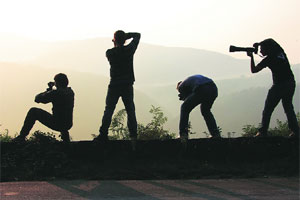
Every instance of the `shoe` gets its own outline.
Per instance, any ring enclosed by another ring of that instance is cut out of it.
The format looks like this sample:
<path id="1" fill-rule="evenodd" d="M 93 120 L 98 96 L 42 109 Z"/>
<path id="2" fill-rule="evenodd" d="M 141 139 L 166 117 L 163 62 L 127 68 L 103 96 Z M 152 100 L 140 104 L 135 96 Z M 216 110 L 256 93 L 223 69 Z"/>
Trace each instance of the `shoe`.
<path id="1" fill-rule="evenodd" d="M 208 138 L 213 139 L 220 139 L 221 138 L 220 134 L 216 134 L 218 135 L 212 135 Z"/>
<path id="2" fill-rule="evenodd" d="M 107 142 L 108 140 L 108 136 L 106 135 L 100 134 L 100 135 L 94 138 L 93 141 L 94 142 Z"/>
<path id="3" fill-rule="evenodd" d="M 299 134 L 297 134 L 293 132 L 287 137 L 292 138 L 299 138 Z"/>
<path id="4" fill-rule="evenodd" d="M 188 142 L 188 135 L 187 134 L 184 134 L 180 135 L 180 140 L 183 150 L 186 151 L 188 144 L 187 146 Z"/>
<path id="5" fill-rule="evenodd" d="M 267 137 L 268 135 L 266 133 L 258 132 L 257 133 L 254 137 Z"/>
<path id="6" fill-rule="evenodd" d="M 12 142 L 17 143 L 24 143 L 25 141 L 25 137 L 20 135 L 18 136 L 13 139 L 12 138 Z"/>
<path id="7" fill-rule="evenodd" d="M 68 131 L 62 131 L 60 136 L 64 143 L 69 143 L 70 142 L 70 138 L 69 133 Z"/>
<path id="8" fill-rule="evenodd" d="M 186 134 L 182 134 L 184 135 L 180 135 L 180 139 L 181 143 L 187 143 L 188 139 L 188 135 Z"/>

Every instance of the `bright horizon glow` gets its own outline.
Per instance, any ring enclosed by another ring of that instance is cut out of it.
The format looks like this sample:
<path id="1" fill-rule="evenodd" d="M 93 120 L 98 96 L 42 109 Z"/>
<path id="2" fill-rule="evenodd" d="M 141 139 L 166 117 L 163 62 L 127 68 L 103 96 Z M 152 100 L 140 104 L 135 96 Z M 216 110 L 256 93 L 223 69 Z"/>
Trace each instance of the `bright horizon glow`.
<path id="1" fill-rule="evenodd" d="M 112 37 L 114 31 L 121 29 L 125 31 L 134 31 L 142 33 L 142 42 L 166 46 L 187 47 L 210 50 L 228 54 L 229 45 L 248 46 L 267 38 L 274 38 L 285 50 L 291 63 L 300 63 L 300 15 L 299 11 L 300 5 L 300 0 L 260 0 L 242 1 L 236 0 L 218 1 L 190 0 L 184 1 L 170 0 L 158 1 L 160 0 L 147 1 L 131 0 L 127 1 L 117 0 L 112 1 L 92 0 L 10 0 L 0 2 L 0 33 L 11 34 L 39 40 L 51 41 L 62 40 L 78 40 L 99 37 Z M 229 54 L 236 57 L 246 58 L 245 54 Z"/>

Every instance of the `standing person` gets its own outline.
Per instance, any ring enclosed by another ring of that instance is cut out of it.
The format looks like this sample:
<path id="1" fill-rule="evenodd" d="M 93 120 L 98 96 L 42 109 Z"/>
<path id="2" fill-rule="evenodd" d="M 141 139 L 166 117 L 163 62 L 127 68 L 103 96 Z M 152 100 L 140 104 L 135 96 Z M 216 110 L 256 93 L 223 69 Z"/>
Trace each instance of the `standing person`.
<path id="1" fill-rule="evenodd" d="M 214 102 L 218 95 L 218 90 L 215 84 L 211 79 L 201 75 L 194 75 L 189 77 L 183 81 L 178 82 L 177 87 L 179 94 L 179 98 L 184 101 L 181 106 L 180 116 L 179 131 L 181 140 L 185 143 L 188 138 L 188 130 L 189 114 L 197 105 L 201 104 L 200 109 L 212 138 L 220 138 L 220 133 L 218 128 L 214 117 L 211 111 L 212 106 Z"/>
<path id="2" fill-rule="evenodd" d="M 52 110 L 53 114 L 51 114 L 46 111 L 39 108 L 34 107 L 29 110 L 25 119 L 24 124 L 20 132 L 20 135 L 16 137 L 13 141 L 18 142 L 23 142 L 35 123 L 36 120 L 40 122 L 46 126 L 54 130 L 61 132 L 61 137 L 64 142 L 70 142 L 69 134 L 68 130 L 72 127 L 73 123 L 74 91 L 68 86 L 68 79 L 66 75 L 62 73 L 60 73 L 54 76 L 54 82 L 49 82 L 48 87 L 46 91 L 36 95 L 35 100 L 36 103 L 42 103 L 46 104 L 51 102 L 53 105 Z M 52 89 L 54 85 L 57 89 Z"/>
<path id="3" fill-rule="evenodd" d="M 141 37 L 140 33 L 126 33 L 121 30 L 119 30 L 114 33 L 113 44 L 114 42 L 114 48 L 106 50 L 106 56 L 110 64 L 110 75 L 111 79 L 109 84 L 106 99 L 106 104 L 104 114 L 102 120 L 102 124 L 99 131 L 100 132 L 99 136 L 94 139 L 94 141 L 108 141 L 108 130 L 111 123 L 113 113 L 117 103 L 120 96 L 123 102 L 124 103 L 128 118 L 127 124 L 129 129 L 131 139 L 133 143 L 136 141 L 137 135 L 137 123 L 135 111 L 134 96 L 134 90 L 133 85 L 135 80 L 133 64 L 133 60 L 135 52 L 139 44 L 140 38 Z M 132 40 L 129 44 L 125 46 L 125 41 L 132 38 Z"/>
<path id="4" fill-rule="evenodd" d="M 295 81 L 294 76 L 292 71 L 287 57 L 284 51 L 280 45 L 276 41 L 272 39 L 266 39 L 259 43 L 255 43 L 260 47 L 261 54 L 266 57 L 260 62 L 256 66 L 255 64 L 252 52 L 247 52 L 247 54 L 251 59 L 250 64 L 252 73 L 256 73 L 267 67 L 271 70 L 273 79 L 273 84 L 269 91 L 266 99 L 264 108 L 262 116 L 261 127 L 255 137 L 267 136 L 267 133 L 272 113 L 277 105 L 281 101 L 288 120 L 289 129 L 293 132 L 289 135 L 292 137 L 299 137 L 299 128 L 292 101 L 295 90 Z"/>

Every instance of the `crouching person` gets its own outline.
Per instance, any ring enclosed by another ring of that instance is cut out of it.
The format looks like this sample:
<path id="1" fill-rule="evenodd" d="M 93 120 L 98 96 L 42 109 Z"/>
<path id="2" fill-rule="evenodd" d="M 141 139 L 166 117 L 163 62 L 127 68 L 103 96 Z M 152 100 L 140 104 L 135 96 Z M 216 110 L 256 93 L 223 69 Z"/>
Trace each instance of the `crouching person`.
<path id="1" fill-rule="evenodd" d="M 220 133 L 218 128 L 214 117 L 211 111 L 212 106 L 214 102 L 218 95 L 218 90 L 215 84 L 211 79 L 201 75 L 194 75 L 189 77 L 183 81 L 178 82 L 177 87 L 179 94 L 179 99 L 184 101 L 181 106 L 180 116 L 179 129 L 180 137 L 182 142 L 186 142 L 188 138 L 188 129 L 189 115 L 192 110 L 198 105 L 200 105 L 201 112 L 212 138 L 220 138 Z"/>
<path id="2" fill-rule="evenodd" d="M 20 132 L 20 135 L 16 137 L 13 141 L 16 142 L 23 142 L 37 120 L 47 127 L 60 132 L 63 142 L 70 142 L 70 139 L 68 130 L 72 127 L 73 123 L 74 91 L 68 86 L 68 77 L 64 74 L 60 73 L 54 76 L 54 82 L 49 82 L 48 85 L 49 86 L 46 91 L 36 95 L 35 100 L 36 103 L 42 103 L 46 104 L 51 102 L 53 106 L 52 109 L 52 115 L 46 111 L 39 108 L 34 107 L 29 110 L 25 119 L 24 124 Z M 54 85 L 57 89 L 52 89 Z"/>

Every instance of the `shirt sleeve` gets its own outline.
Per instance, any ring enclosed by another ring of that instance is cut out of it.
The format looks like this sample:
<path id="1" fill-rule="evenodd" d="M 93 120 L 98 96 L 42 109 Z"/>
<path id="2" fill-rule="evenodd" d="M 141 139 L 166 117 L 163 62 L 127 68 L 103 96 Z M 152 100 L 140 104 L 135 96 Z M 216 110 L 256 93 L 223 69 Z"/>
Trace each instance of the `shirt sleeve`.
<path id="1" fill-rule="evenodd" d="M 132 40 L 128 46 L 130 48 L 134 51 L 136 50 L 139 44 L 140 39 L 141 35 L 140 33 L 128 33 L 128 37 L 130 38 L 134 38 Z"/>
<path id="2" fill-rule="evenodd" d="M 46 104 L 47 103 L 52 102 L 55 95 L 55 91 L 53 90 L 49 91 L 43 92 L 37 95 L 36 94 L 35 101 L 37 103 L 42 103 Z"/>
<path id="3" fill-rule="evenodd" d="M 269 66 L 269 58 L 267 57 L 268 58 L 264 58 L 261 62 L 257 64 L 257 67 L 265 68 Z"/>
<path id="4" fill-rule="evenodd" d="M 106 56 L 108 60 L 109 59 L 111 55 L 111 50 L 109 48 L 106 52 Z"/>
<path id="5" fill-rule="evenodd" d="M 179 93 L 180 93 L 186 96 L 190 94 L 192 92 L 191 89 L 191 88 L 188 81 L 186 80 L 184 81 L 180 84 L 180 85 L 178 89 Z"/>

